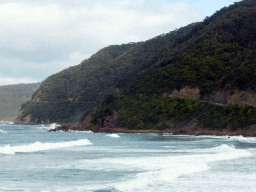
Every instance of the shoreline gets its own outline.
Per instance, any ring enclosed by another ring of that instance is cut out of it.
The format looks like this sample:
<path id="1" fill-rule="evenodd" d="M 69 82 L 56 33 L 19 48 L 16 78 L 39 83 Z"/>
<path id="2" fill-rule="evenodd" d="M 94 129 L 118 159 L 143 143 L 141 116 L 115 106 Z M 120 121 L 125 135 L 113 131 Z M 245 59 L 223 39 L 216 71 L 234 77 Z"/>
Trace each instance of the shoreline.
<path id="1" fill-rule="evenodd" d="M 256 137 L 256 129 L 250 128 L 239 128 L 233 131 L 228 129 L 219 129 L 205 128 L 191 127 L 171 129 L 159 130 L 131 130 L 124 128 L 117 128 L 101 127 L 103 128 L 97 127 L 82 127 L 81 125 L 61 124 L 60 125 L 62 126 L 57 127 L 54 129 L 49 130 L 49 132 L 53 132 L 64 131 L 64 132 L 71 131 L 91 131 L 95 133 L 155 133 L 159 135 L 189 135 L 198 136 L 202 135 L 221 136 L 237 136 L 252 137 Z"/>

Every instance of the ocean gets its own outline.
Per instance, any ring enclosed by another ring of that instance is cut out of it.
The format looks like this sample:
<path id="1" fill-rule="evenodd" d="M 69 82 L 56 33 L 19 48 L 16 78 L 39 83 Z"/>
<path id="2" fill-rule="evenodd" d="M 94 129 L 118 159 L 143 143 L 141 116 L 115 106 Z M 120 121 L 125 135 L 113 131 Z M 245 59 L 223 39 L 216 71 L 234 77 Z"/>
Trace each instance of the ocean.
<path id="1" fill-rule="evenodd" d="M 198 192 L 213 191 L 244 191 L 256 191 L 256 138 L 247 138 L 240 136 L 233 137 L 223 136 L 190 136 L 182 135 L 178 136 L 150 134 L 118 134 L 83 132 L 48 132 L 49 128 L 53 128 L 57 125 L 26 125 L 0 124 L 0 191 L 39 191 L 46 192 L 50 191 L 63 192 L 67 191 L 110 192 L 135 192 L 194 191 Z"/>

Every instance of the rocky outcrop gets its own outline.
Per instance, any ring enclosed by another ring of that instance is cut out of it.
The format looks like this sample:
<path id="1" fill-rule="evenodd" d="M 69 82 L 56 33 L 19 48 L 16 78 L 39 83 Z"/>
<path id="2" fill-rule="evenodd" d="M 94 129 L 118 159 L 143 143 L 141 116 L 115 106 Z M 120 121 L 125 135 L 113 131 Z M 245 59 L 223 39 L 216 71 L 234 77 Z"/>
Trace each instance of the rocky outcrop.
<path id="1" fill-rule="evenodd" d="M 212 103 L 216 103 L 224 105 L 236 105 L 234 104 L 241 105 L 247 105 L 251 106 L 256 107 L 256 92 L 250 89 L 249 89 L 245 91 L 236 90 L 232 91 L 228 90 L 220 90 L 216 91 L 210 95 L 206 96 L 204 96 L 201 100 L 200 96 L 200 92 L 199 88 L 190 88 L 189 86 L 185 86 L 185 87 L 179 90 L 175 90 L 170 93 L 166 93 L 162 96 L 165 97 L 173 98 L 177 97 L 183 99 L 193 99 L 203 101 L 208 101 Z"/>
<path id="2" fill-rule="evenodd" d="M 199 88 L 191 88 L 187 86 L 183 88 L 178 91 L 179 90 L 175 90 L 169 94 L 166 93 L 162 96 L 167 97 L 172 98 L 172 99 L 176 97 L 183 99 L 192 99 L 199 100 L 200 98 L 200 92 Z"/>
<path id="3" fill-rule="evenodd" d="M 19 117 L 16 118 L 15 123 L 16 124 L 22 124 L 29 125 L 38 124 L 38 119 L 34 119 L 36 120 L 32 121 L 32 115 L 30 114 L 28 115 L 21 120 L 20 119 Z"/>
<path id="4" fill-rule="evenodd" d="M 24 118 L 23 119 L 24 123 L 26 124 L 30 123 L 32 119 L 32 115 L 30 114 L 28 115 Z"/>
<path id="5" fill-rule="evenodd" d="M 229 105 L 235 105 L 233 104 L 242 105 L 247 105 L 251 106 L 256 107 L 256 92 L 249 89 L 250 90 L 245 91 L 241 91 L 237 90 L 233 91 L 227 90 L 221 90 L 217 91 L 210 95 L 209 100 L 210 101 L 215 103 L 219 103 Z"/>
<path id="6" fill-rule="evenodd" d="M 21 118 L 23 111 L 21 110 L 18 115 L 14 122 L 16 124 L 34 125 L 35 124 L 49 124 L 53 123 L 49 121 L 49 118 L 47 121 L 43 121 L 41 120 L 40 122 L 38 118 L 33 119 L 33 118 L 32 114 L 30 114 L 26 116 L 22 119 Z"/>
<path id="7" fill-rule="evenodd" d="M 108 127 L 111 128 L 116 127 L 116 124 L 118 116 L 116 111 L 113 111 L 113 114 L 111 116 L 107 115 L 104 119 L 103 124 L 104 127 Z"/>

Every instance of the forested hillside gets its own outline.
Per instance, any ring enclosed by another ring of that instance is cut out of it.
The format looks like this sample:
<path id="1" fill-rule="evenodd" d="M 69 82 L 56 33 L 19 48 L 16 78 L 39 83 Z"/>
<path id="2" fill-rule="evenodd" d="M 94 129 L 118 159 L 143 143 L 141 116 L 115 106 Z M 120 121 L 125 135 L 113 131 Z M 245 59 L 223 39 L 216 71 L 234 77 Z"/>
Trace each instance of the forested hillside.
<path id="1" fill-rule="evenodd" d="M 22 104 L 30 100 L 32 95 L 39 86 L 41 84 L 37 83 L 33 83 L 35 84 L 21 84 L 15 85 L 1 86 L 0 89 L 0 121 L 14 121 L 19 112 L 20 109 Z"/>
<path id="2" fill-rule="evenodd" d="M 85 112 L 92 107 L 105 95 L 110 93 L 114 93 L 116 82 L 125 76 L 164 49 L 173 44 L 178 37 L 186 36 L 193 28 L 194 24 L 192 24 L 169 33 L 160 35 L 144 42 L 124 44 L 122 45 L 112 45 L 101 50 L 78 65 L 67 69 L 51 76 L 42 82 L 38 90 L 34 93 L 31 101 L 23 105 L 20 113 L 17 119 L 17 123 L 24 123 L 24 121 L 31 123 L 52 122 L 70 122 L 79 121 Z"/>
<path id="3" fill-rule="evenodd" d="M 193 126 L 198 127 L 204 127 L 216 129 L 225 128 L 235 130 L 233 129 L 255 126 L 256 122 L 256 25 L 256 2 L 251 0 L 245 0 L 243 1 L 222 9 L 210 17 L 205 18 L 203 22 L 195 24 L 190 32 L 183 36 L 176 39 L 174 43 L 164 50 L 155 55 L 152 59 L 147 61 L 140 67 L 121 80 L 116 84 L 116 88 L 122 89 L 118 95 L 109 95 L 96 107 L 85 115 L 84 122 L 94 125 L 112 127 L 125 127 L 131 129 L 158 129 L 175 128 L 182 123 L 187 123 L 192 122 Z"/>

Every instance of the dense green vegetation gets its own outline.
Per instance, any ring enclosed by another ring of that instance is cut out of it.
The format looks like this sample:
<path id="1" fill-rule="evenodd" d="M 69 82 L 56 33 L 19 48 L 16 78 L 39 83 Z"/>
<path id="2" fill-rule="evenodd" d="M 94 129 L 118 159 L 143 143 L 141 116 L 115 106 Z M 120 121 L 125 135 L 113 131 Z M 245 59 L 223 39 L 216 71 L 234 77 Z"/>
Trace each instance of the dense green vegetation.
<path id="1" fill-rule="evenodd" d="M 170 47 L 158 55 L 158 62 L 154 62 L 150 61 L 144 64 L 143 68 L 135 71 L 130 75 L 136 78 L 130 79 L 126 78 L 118 82 L 116 86 L 120 88 L 125 88 L 130 85 L 125 94 L 144 94 L 148 95 L 157 94 L 162 94 L 165 92 L 170 92 L 176 89 L 179 89 L 187 85 L 191 87 L 198 87 L 202 97 L 220 89 L 233 90 L 246 90 L 249 88 L 255 91 L 256 79 L 256 51 L 255 47 L 256 39 L 256 3 L 252 1 L 244 1 L 239 3 L 236 3 L 228 8 L 224 8 L 210 17 L 205 19 L 204 22 L 196 24 L 189 34 L 185 37 L 177 39 L 176 47 Z"/>
<path id="2" fill-rule="evenodd" d="M 228 7 L 226 7 L 217 12 L 212 16 L 206 18 L 203 22 L 194 24 L 190 32 L 183 36 L 177 38 L 169 47 L 155 55 L 152 59 L 147 61 L 140 67 L 132 72 L 127 76 L 117 82 L 116 87 L 122 89 L 120 96 L 113 95 L 106 98 L 92 112 L 87 114 L 91 116 L 93 124 L 102 126 L 107 116 L 111 116 L 114 111 L 118 114 L 117 126 L 123 126 L 132 129 L 162 129 L 174 127 L 180 122 L 196 120 L 196 126 L 212 128 L 227 128 L 233 130 L 239 127 L 247 127 L 256 124 L 256 109 L 251 106 L 240 106 L 236 105 L 224 106 L 194 100 L 180 99 L 172 99 L 162 96 L 170 93 L 175 90 L 179 90 L 187 86 L 191 88 L 199 88 L 200 92 L 201 98 L 207 99 L 212 93 L 221 90 L 232 92 L 236 90 L 245 91 L 250 90 L 255 91 L 256 87 L 256 32 L 255 28 L 256 24 L 256 1 L 245 0 Z"/>
<path id="3" fill-rule="evenodd" d="M 161 35 L 144 42 L 115 45 L 104 48 L 79 65 L 67 69 L 49 77 L 44 81 L 42 82 L 40 87 L 33 95 L 32 101 L 24 104 L 22 114 L 19 118 L 21 120 L 31 113 L 33 122 L 49 121 L 54 122 L 63 122 L 78 121 L 87 110 L 89 109 L 106 94 L 112 93 L 116 90 L 114 86 L 118 80 L 125 76 L 140 66 L 146 61 L 165 48 L 172 44 L 177 37 L 186 35 L 192 28 L 194 24 L 190 25 L 179 29 L 166 34 Z"/>
<path id="4" fill-rule="evenodd" d="M 0 89 L 0 121 L 14 121 L 19 112 L 20 108 L 22 104 L 23 103 L 30 100 L 32 95 L 37 88 L 39 87 L 39 83 L 34 83 L 36 84 L 21 84 L 15 85 L 1 86 Z"/>
<path id="5" fill-rule="evenodd" d="M 165 92 L 170 92 L 175 89 L 179 89 L 187 85 L 194 87 L 198 87 L 202 96 L 208 95 L 217 90 L 223 89 L 236 90 L 234 89 L 242 90 L 246 90 L 249 88 L 255 91 L 256 79 L 256 58 L 255 50 L 243 48 L 237 43 L 231 43 L 225 42 L 219 35 L 206 40 L 195 45 L 188 51 L 182 54 L 176 58 L 176 61 L 169 64 L 163 64 L 156 67 L 152 70 L 148 70 L 132 83 L 126 91 L 126 93 L 141 93 L 149 95 L 154 94 L 162 94 Z"/>
<path id="6" fill-rule="evenodd" d="M 124 96 L 110 95 L 106 97 L 92 117 L 91 121 L 94 125 L 103 126 L 104 118 L 113 114 L 115 110 L 119 115 L 116 124 L 119 127 L 125 127 L 129 129 L 158 129 L 175 128 L 175 125 L 184 121 L 189 122 L 196 118 L 198 126 L 210 128 L 227 128 L 234 131 L 237 128 L 245 127 L 256 124 L 256 108 L 249 106 L 237 106 L 239 105 L 221 106 L 195 100 L 180 99 L 178 98 L 172 99 L 155 97 L 133 96 Z M 170 121 L 167 125 L 166 120 L 170 120 Z"/>
<path id="7" fill-rule="evenodd" d="M 225 8 L 206 18 L 203 22 L 195 23 L 166 34 L 161 35 L 144 42 L 110 46 L 101 50 L 90 58 L 84 61 L 79 65 L 69 68 L 46 79 L 32 97 L 32 101 L 22 105 L 21 120 L 31 113 L 33 122 L 52 121 L 59 122 L 86 121 L 91 118 L 91 125 L 104 126 L 108 119 L 113 117 L 115 125 L 132 129 L 158 129 L 173 128 L 181 122 L 195 121 L 197 126 L 215 129 L 226 128 L 233 130 L 256 124 L 256 110 L 253 106 L 223 105 L 212 104 L 206 101 L 214 92 L 225 91 L 232 94 L 236 91 L 245 91 L 249 90 L 256 94 L 256 2 L 251 0 L 245 0 Z M 171 99 L 166 96 L 171 93 L 184 87 L 199 88 L 201 101 L 175 98 Z M 115 88 L 119 89 L 119 93 L 113 94 Z"/>

